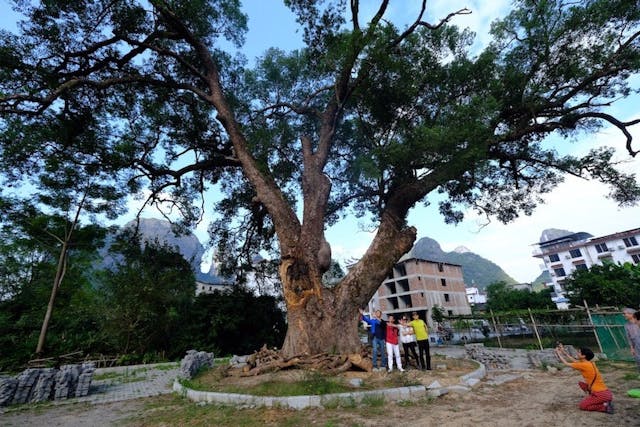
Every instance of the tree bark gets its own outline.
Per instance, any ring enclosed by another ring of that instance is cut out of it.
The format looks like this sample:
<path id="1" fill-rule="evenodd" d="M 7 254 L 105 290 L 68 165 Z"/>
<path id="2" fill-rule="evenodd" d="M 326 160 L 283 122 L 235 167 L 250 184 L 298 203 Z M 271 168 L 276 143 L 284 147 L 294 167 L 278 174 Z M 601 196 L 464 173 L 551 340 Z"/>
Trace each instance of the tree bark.
<path id="1" fill-rule="evenodd" d="M 288 329 L 282 349 L 283 355 L 288 356 L 305 353 L 312 354 L 323 352 L 347 354 L 357 353 L 361 346 L 357 330 L 359 318 L 358 308 L 365 306 L 388 274 L 397 260 L 411 248 L 416 236 L 416 231 L 414 227 L 403 228 L 395 215 L 387 213 L 382 216 L 381 224 L 368 251 L 337 286 L 331 289 L 322 287 L 321 278 L 322 273 L 319 269 L 317 259 L 313 257 L 291 256 L 283 259 L 280 266 L 280 272 L 287 309 Z"/>

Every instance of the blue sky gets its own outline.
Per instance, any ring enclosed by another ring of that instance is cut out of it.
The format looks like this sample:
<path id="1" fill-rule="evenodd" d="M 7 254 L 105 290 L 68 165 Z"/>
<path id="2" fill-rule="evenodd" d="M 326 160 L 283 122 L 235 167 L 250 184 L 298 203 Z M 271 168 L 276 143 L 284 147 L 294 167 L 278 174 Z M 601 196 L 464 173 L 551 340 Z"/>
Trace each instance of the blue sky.
<path id="1" fill-rule="evenodd" d="M 410 212 L 409 223 L 417 228 L 419 237 L 431 237 L 438 241 L 445 251 L 452 250 L 458 246 L 464 246 L 499 265 L 516 280 L 526 282 L 534 280 L 540 272 L 539 261 L 531 255 L 543 229 L 554 228 L 588 232 L 597 236 L 640 227 L 640 207 L 620 208 L 605 196 L 609 190 L 603 185 L 568 177 L 565 182 L 545 198 L 545 204 L 538 207 L 533 215 L 523 217 L 507 225 L 487 221 L 469 212 L 464 222 L 457 226 L 447 225 L 438 214 L 436 202 L 428 207 L 418 206 Z M 294 49 L 301 46 L 301 34 L 296 31 L 296 24 L 292 14 L 282 4 L 281 0 L 245 0 L 245 9 L 249 15 L 249 31 L 243 53 L 251 60 L 269 47 L 278 47 L 284 50 Z M 491 21 L 506 14 L 511 2 L 506 0 L 454 2 L 439 0 L 428 1 L 431 22 L 465 6 L 471 10 L 473 14 L 456 17 L 454 24 L 470 28 L 477 33 L 477 47 L 481 46 L 489 40 L 488 29 Z M 354 219 L 347 219 L 327 231 L 327 238 L 332 247 L 334 258 L 343 259 L 362 256 L 374 235 Z M 618 147 L 618 159 L 627 161 L 623 168 L 630 172 L 640 173 L 640 158 L 632 159 L 624 151 L 624 139 L 620 133 L 611 129 L 605 129 L 599 133 L 572 143 L 560 140 L 553 140 L 568 152 L 581 153 L 601 144 Z M 420 2 L 416 0 L 391 1 L 390 16 L 394 22 L 403 22 L 412 18 Z M 640 99 L 636 96 L 620 103 L 618 112 L 624 120 L 640 117 Z M 9 7 L 6 0 L 0 0 L 0 28 L 15 30 L 15 16 L 7 12 Z M 195 231 L 204 244 L 206 237 L 206 222 Z M 373 1 L 363 1 L 362 11 L 377 4 Z M 632 132 L 636 140 L 636 144 L 640 144 L 640 127 Z M 640 87 L 640 77 L 636 79 L 636 87 Z M 143 216 L 157 216 L 152 211 Z"/>

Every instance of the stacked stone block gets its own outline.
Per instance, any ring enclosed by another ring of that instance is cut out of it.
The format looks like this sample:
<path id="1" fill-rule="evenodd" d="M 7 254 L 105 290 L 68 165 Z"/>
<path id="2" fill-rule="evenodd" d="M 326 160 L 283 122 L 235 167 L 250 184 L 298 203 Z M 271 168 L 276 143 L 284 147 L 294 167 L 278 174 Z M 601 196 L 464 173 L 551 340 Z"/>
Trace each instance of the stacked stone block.
<path id="1" fill-rule="evenodd" d="M 81 366 L 81 373 L 80 373 L 75 391 L 75 397 L 82 397 L 88 395 L 92 379 L 96 368 L 94 363 L 83 363 Z"/>
<path id="2" fill-rule="evenodd" d="M 10 404 L 36 403 L 54 399 L 58 400 L 84 396 L 88 394 L 95 367 L 93 363 L 66 365 L 59 368 L 31 368 L 27 369 L 15 377 L 4 376 L 0 377 L 0 406 L 6 406 Z"/>
<path id="3" fill-rule="evenodd" d="M 39 376 L 40 369 L 31 368 L 26 370 L 19 374 L 17 378 L 18 384 L 11 403 L 14 404 L 20 404 L 28 402 L 30 399 L 30 395 L 34 385 L 35 385 Z"/>
<path id="4" fill-rule="evenodd" d="M 181 362 L 179 376 L 180 378 L 189 379 L 193 378 L 202 368 L 210 368 L 214 366 L 214 357 L 213 353 L 208 353 L 203 351 L 189 350 Z"/>
<path id="5" fill-rule="evenodd" d="M 0 376 L 0 406 L 6 406 L 10 404 L 17 388 L 18 382 L 16 378 L 7 376 Z"/>
<path id="6" fill-rule="evenodd" d="M 465 349 L 468 357 L 481 363 L 488 368 L 495 369 L 509 369 L 511 365 L 510 366 L 509 358 L 505 356 L 485 348 L 483 344 L 466 344 Z"/>
<path id="7" fill-rule="evenodd" d="M 56 372 L 56 369 L 52 368 L 45 368 L 41 369 L 36 383 L 30 397 L 29 402 L 33 403 L 42 402 L 46 401 L 51 400 L 53 389 Z"/>

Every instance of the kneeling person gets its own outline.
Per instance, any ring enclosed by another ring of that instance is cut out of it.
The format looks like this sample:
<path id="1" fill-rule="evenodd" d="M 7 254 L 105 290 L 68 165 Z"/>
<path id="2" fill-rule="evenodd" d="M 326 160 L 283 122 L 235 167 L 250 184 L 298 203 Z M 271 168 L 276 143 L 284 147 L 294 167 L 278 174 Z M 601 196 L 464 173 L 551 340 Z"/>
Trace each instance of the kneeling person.
<path id="1" fill-rule="evenodd" d="M 611 414 L 613 413 L 612 393 L 606 386 L 600 373 L 595 364 L 592 360 L 594 356 L 593 351 L 588 348 L 582 348 L 577 351 L 578 360 L 569 355 L 560 343 L 556 348 L 555 352 L 559 359 L 563 364 L 579 371 L 585 380 L 578 383 L 579 387 L 588 395 L 579 403 L 580 410 L 605 412 Z"/>

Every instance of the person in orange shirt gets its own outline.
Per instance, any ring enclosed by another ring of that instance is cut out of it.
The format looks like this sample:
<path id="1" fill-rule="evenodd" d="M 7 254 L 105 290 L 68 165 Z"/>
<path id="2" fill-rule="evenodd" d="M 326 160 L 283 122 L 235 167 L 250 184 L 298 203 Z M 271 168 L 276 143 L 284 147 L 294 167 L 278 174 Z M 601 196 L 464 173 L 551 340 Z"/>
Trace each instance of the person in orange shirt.
<path id="1" fill-rule="evenodd" d="M 571 356 L 565 349 L 562 344 L 558 344 L 555 350 L 556 355 L 563 364 L 579 371 L 585 380 L 578 383 L 579 387 L 587 394 L 579 404 L 580 410 L 605 412 L 609 414 L 613 414 L 614 408 L 612 400 L 613 398 L 612 392 L 606 386 L 600 373 L 595 364 L 592 360 L 594 356 L 593 351 L 588 348 L 580 348 L 577 352 L 578 359 Z"/>

